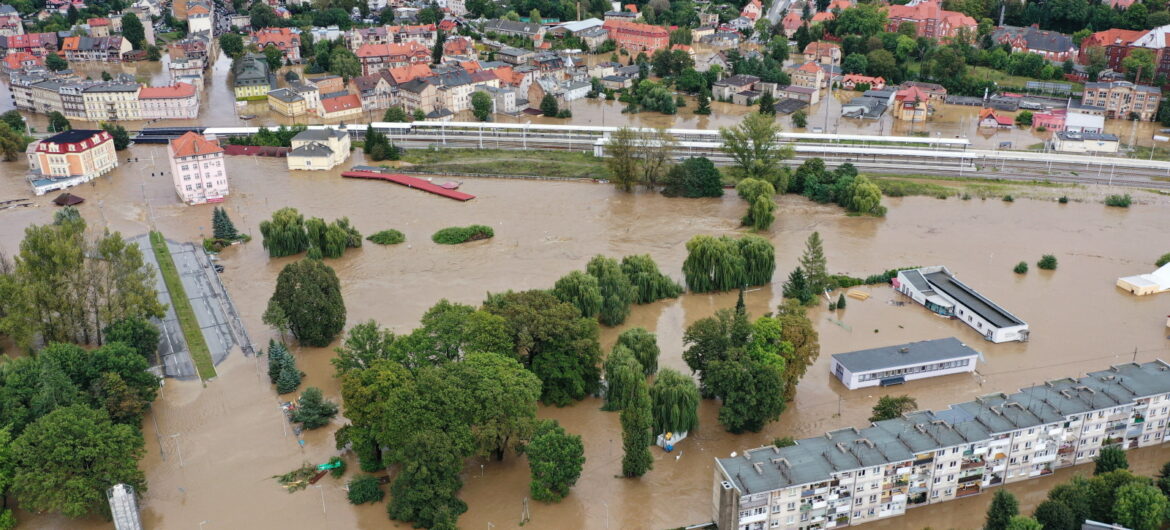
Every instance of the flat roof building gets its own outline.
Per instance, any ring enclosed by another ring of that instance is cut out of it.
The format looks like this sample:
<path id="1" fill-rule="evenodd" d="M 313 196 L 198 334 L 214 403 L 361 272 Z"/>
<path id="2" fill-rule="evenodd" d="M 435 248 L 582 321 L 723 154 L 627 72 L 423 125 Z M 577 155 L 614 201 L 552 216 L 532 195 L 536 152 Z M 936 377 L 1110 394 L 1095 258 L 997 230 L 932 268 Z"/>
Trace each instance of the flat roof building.
<path id="1" fill-rule="evenodd" d="M 1012 341 L 1028 341 L 1029 329 L 1027 324 L 1012 314 L 956 279 L 949 270 L 941 265 L 900 271 L 892 281 L 894 289 L 939 315 L 959 319 L 981 333 L 986 340 L 997 343 Z"/>
<path id="2" fill-rule="evenodd" d="M 907 509 L 979 494 L 989 488 L 1052 474 L 1057 469 L 1092 462 L 1103 447 L 1117 447 L 1125 450 L 1162 444 L 1167 439 L 1170 396 L 1170 364 L 1160 361 L 1123 364 L 1078 378 L 1057 379 L 1010 394 L 991 394 L 939 411 L 919 411 L 859 428 L 846 428 L 798 441 L 787 447 L 765 446 L 715 460 L 712 517 L 719 528 L 792 530 L 851 526 L 904 514 Z"/>
<path id="3" fill-rule="evenodd" d="M 945 338 L 843 353 L 833 355 L 830 371 L 849 389 L 877 386 L 888 386 L 912 380 L 951 374 L 973 372 L 980 354 L 955 338 Z"/>

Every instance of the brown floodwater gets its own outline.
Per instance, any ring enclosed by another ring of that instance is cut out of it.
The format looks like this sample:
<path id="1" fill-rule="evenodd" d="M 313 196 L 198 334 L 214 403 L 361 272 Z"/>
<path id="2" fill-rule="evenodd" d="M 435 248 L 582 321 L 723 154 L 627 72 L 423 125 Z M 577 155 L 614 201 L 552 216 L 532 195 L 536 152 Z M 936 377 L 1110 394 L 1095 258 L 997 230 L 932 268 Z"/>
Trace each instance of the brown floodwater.
<path id="1" fill-rule="evenodd" d="M 621 444 L 618 414 L 601 412 L 598 399 L 538 411 L 584 437 L 587 462 L 573 493 L 560 504 L 529 503 L 532 520 L 525 528 L 665 528 L 710 520 L 713 459 L 785 436 L 804 437 L 847 426 L 862 426 L 879 395 L 909 393 L 925 408 L 938 408 L 985 393 L 1006 391 L 1123 362 L 1170 357 L 1166 325 L 1170 296 L 1133 297 L 1113 287 L 1116 277 L 1151 271 L 1156 257 L 1169 250 L 1170 198 L 1134 191 L 1140 203 L 1129 209 L 1105 208 L 1098 200 L 1109 188 L 1068 189 L 1075 202 L 1061 206 L 1052 200 L 964 201 L 914 197 L 886 200 L 890 213 L 883 219 L 844 216 L 838 208 L 813 204 L 796 197 L 781 197 L 776 223 L 767 235 L 776 245 L 778 282 L 794 267 L 809 233 L 820 231 L 831 271 L 862 276 L 898 266 L 941 264 L 1032 325 L 1032 341 L 1025 344 L 989 344 L 960 322 L 938 319 L 919 306 L 889 304 L 900 299 L 887 287 L 864 288 L 873 296 L 834 314 L 818 307 L 809 312 L 821 335 L 822 356 L 809 370 L 788 410 L 762 432 L 733 436 L 718 428 L 715 402 L 703 401 L 700 428 L 671 455 L 655 449 L 655 469 L 639 480 L 619 479 Z M 407 235 L 407 243 L 386 248 L 371 244 L 328 262 L 340 275 L 350 325 L 371 318 L 401 333 L 411 329 L 425 310 L 441 298 L 477 305 L 488 292 L 546 287 L 593 256 L 649 253 L 666 273 L 680 280 L 686 240 L 697 234 L 736 235 L 745 205 L 732 193 L 721 199 L 668 199 L 653 193 L 622 194 L 603 184 L 466 178 L 462 189 L 478 198 L 460 203 L 386 183 L 340 179 L 339 171 L 288 173 L 282 160 L 228 157 L 232 189 L 225 206 L 239 228 L 258 239 L 223 252 L 224 280 L 254 341 L 263 345 L 273 334 L 260 321 L 280 267 L 296 258 L 269 259 L 259 241 L 258 223 L 286 205 L 325 219 L 347 216 L 364 234 L 392 227 Z M 261 528 L 350 528 L 409 527 L 386 519 L 385 504 L 350 507 L 340 481 L 326 477 L 318 487 L 288 495 L 270 478 L 307 462 L 322 463 L 335 454 L 332 433 L 344 420 L 305 434 L 302 447 L 278 413 L 278 400 L 258 361 L 235 352 L 218 368 L 219 377 L 209 383 L 168 381 L 144 425 L 148 453 L 142 464 L 150 485 L 142 502 L 144 523 L 159 528 Z M 109 176 L 69 191 L 88 199 L 79 209 L 92 225 L 137 234 L 154 225 L 172 239 L 195 240 L 210 232 L 211 206 L 184 206 L 176 201 L 169 178 L 149 175 L 162 161 L 163 147 L 137 146 L 129 153 L 144 161 L 122 165 Z M 865 348 L 955 335 L 986 355 L 977 375 L 946 376 L 890 389 L 847 390 L 828 374 L 829 354 Z M 471 508 L 459 520 L 465 528 L 515 527 L 527 496 L 528 468 L 523 459 L 510 455 L 503 463 L 469 460 L 461 494 Z M 684 326 L 735 303 L 734 293 L 688 296 L 635 307 L 626 325 L 601 333 L 607 347 L 624 328 L 640 325 L 658 334 L 662 366 L 687 370 L 681 357 Z M 26 225 L 51 222 L 51 196 L 31 197 L 20 163 L 0 164 L 0 200 L 31 198 L 35 207 L 0 210 L 0 250 L 14 255 Z M 917 509 L 905 517 L 869 527 L 977 527 L 989 495 Z M 295 348 L 306 383 L 339 400 L 328 348 Z M 492 240 L 456 246 L 433 245 L 428 237 L 441 226 L 490 224 L 498 235 Z M 780 301 L 779 286 L 773 283 L 747 293 L 746 302 L 753 316 L 772 311 Z M 1060 270 L 1016 276 L 1010 270 L 1017 261 L 1033 262 L 1046 252 L 1058 256 Z M 30 528 L 109 527 L 108 523 L 20 515 Z M 1055 482 L 1047 478 L 1010 486 L 1028 506 Z M 1170 448 L 1142 450 L 1133 457 L 1153 467 L 1170 457 Z"/>

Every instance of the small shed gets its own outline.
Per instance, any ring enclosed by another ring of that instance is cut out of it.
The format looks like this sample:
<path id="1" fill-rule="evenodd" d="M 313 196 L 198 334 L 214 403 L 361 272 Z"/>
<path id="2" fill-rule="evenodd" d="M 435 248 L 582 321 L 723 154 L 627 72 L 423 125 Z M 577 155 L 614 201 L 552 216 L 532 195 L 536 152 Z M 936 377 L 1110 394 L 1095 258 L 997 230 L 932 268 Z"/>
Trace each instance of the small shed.
<path id="1" fill-rule="evenodd" d="M 1117 286 L 1137 296 L 1141 296 L 1170 291 L 1170 263 L 1161 267 L 1152 273 L 1119 278 L 1117 281 Z"/>
<path id="2" fill-rule="evenodd" d="M 81 197 L 67 193 L 62 193 L 56 197 L 52 202 L 58 206 L 74 206 L 83 203 L 85 199 Z"/>

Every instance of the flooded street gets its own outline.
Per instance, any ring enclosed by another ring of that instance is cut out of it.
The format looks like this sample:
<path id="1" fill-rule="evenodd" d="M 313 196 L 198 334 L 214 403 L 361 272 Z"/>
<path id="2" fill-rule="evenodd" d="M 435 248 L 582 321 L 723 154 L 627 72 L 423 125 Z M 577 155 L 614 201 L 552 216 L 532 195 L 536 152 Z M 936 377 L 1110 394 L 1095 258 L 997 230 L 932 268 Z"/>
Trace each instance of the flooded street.
<path id="1" fill-rule="evenodd" d="M 1051 138 L 1052 132 L 1038 132 L 1028 129 L 981 129 L 976 127 L 979 107 L 938 104 L 934 115 L 925 123 L 896 120 L 888 113 L 876 120 L 841 118 L 840 105 L 861 94 L 852 91 L 836 90 L 823 96 L 821 102 L 805 109 L 808 117 L 806 130 L 794 127 L 790 116 L 777 116 L 786 131 L 811 132 L 816 128 L 825 133 L 879 135 L 912 135 L 925 133 L 935 137 L 966 137 L 975 148 L 995 149 L 1003 142 L 1012 142 L 1012 149 L 1027 149 Z M 570 125 L 625 126 L 710 129 L 738 124 L 744 115 L 757 110 L 758 106 L 744 106 L 712 101 L 710 115 L 695 115 L 696 98 L 684 95 L 687 105 L 672 116 L 656 112 L 623 113 L 626 103 L 601 99 L 578 99 L 566 105 L 574 114 L 569 120 L 519 114 L 515 116 L 497 115 L 495 121 L 506 123 L 538 123 Z M 231 59 L 220 53 L 212 68 L 208 70 L 202 95 L 199 120 L 162 120 L 150 123 L 138 122 L 122 122 L 129 129 L 133 130 L 146 126 L 265 126 L 334 123 L 338 120 L 323 120 L 314 116 L 291 118 L 273 112 L 265 101 L 236 102 L 229 81 Z M 140 82 L 158 86 L 169 84 L 166 55 L 160 62 L 137 62 L 113 64 L 72 64 L 79 76 L 100 79 L 102 71 L 132 74 Z M 1121 120 L 1106 120 L 1106 132 L 1118 135 L 1123 144 L 1150 146 L 1162 125 L 1155 122 L 1133 122 Z M 0 112 L 14 108 L 6 78 L 0 85 Z M 344 123 L 364 123 L 382 120 L 383 111 L 366 111 L 361 117 L 348 119 Z M 32 127 L 44 130 L 47 125 L 46 115 L 30 114 Z M 279 87 L 288 85 L 283 74 L 289 70 L 301 72 L 303 66 L 283 67 L 277 75 Z M 587 65 L 610 60 L 608 55 L 584 56 Z M 456 121 L 476 121 L 469 109 L 453 116 Z M 76 121 L 76 127 L 99 125 Z M 254 119 L 244 120 L 239 117 L 255 114 Z"/>
<path id="2" fill-rule="evenodd" d="M 809 312 L 821 335 L 821 356 L 799 385 L 795 402 L 762 432 L 733 436 L 717 426 L 715 402 L 703 401 L 699 429 L 670 455 L 654 448 L 655 468 L 639 480 L 620 479 L 621 436 L 617 413 L 600 412 L 600 399 L 538 411 L 584 438 L 587 462 L 574 491 L 560 504 L 529 503 L 532 519 L 524 528 L 667 528 L 711 520 L 712 458 L 766 444 L 779 436 L 807 437 L 842 427 L 863 425 L 879 395 L 909 393 L 925 408 L 938 408 L 986 393 L 1007 391 L 1124 362 L 1170 358 L 1165 319 L 1170 312 L 1170 295 L 1135 298 L 1114 287 L 1116 277 L 1152 271 L 1154 259 L 1169 250 L 1170 198 L 1136 192 L 1140 203 L 1129 209 L 1107 208 L 1098 202 L 942 200 L 920 197 L 885 199 L 887 218 L 846 217 L 838 208 L 783 196 L 769 237 L 776 245 L 778 282 L 795 266 L 808 234 L 820 231 L 831 272 L 863 276 L 896 267 L 946 264 L 959 278 L 1032 325 L 1029 344 L 990 344 L 960 322 L 937 319 L 920 306 L 888 304 L 901 299 L 888 287 L 865 288 L 873 297 L 834 314 L 820 307 Z M 255 343 L 264 345 L 273 334 L 260 320 L 281 266 L 296 258 L 269 259 L 260 242 L 258 223 L 285 205 L 327 220 L 347 216 L 364 235 L 392 227 L 405 233 L 408 242 L 390 248 L 369 244 L 329 263 L 341 279 L 350 325 L 372 318 L 400 333 L 413 328 L 424 311 L 441 298 L 477 306 L 488 292 L 545 288 L 598 253 L 614 256 L 649 252 L 663 271 L 680 280 L 686 240 L 697 234 L 735 234 L 746 205 L 732 193 L 721 199 L 668 199 L 653 193 L 621 194 L 602 184 L 466 179 L 461 189 L 478 197 L 464 204 L 381 182 L 340 179 L 339 171 L 289 174 L 282 159 L 226 158 L 233 187 L 225 205 L 237 227 L 257 239 L 222 253 L 223 279 Z M 341 481 L 326 477 L 315 487 L 288 495 L 270 477 L 336 455 L 332 433 L 345 421 L 340 417 L 328 428 L 307 432 L 301 447 L 278 412 L 278 399 L 257 360 L 234 351 L 217 369 L 220 377 L 208 383 L 168 381 L 144 425 L 148 454 L 142 464 L 150 486 L 142 502 L 144 524 L 156 528 L 232 528 L 409 528 L 386 518 L 385 503 L 355 507 L 347 503 Z M 172 240 L 197 240 L 211 231 L 211 207 L 178 204 L 169 178 L 150 174 L 164 164 L 162 147 L 138 146 L 130 153 L 139 159 L 94 182 L 69 191 L 87 199 L 79 208 L 91 225 L 138 235 L 153 224 Z M 985 353 L 977 373 L 936 378 L 889 389 L 847 390 L 828 374 L 830 354 L 951 335 Z M 528 466 L 511 454 L 503 463 L 468 461 L 461 495 L 471 509 L 459 519 L 464 528 L 515 528 L 528 490 Z M 735 302 L 735 294 L 685 296 L 634 308 L 625 327 L 602 330 L 606 349 L 627 326 L 642 326 L 658 334 L 662 366 L 684 370 L 682 336 L 685 326 Z M 978 527 L 990 495 L 915 509 L 909 515 L 863 528 Z M 26 225 L 52 221 L 51 195 L 33 198 L 36 207 L 0 211 L 0 251 L 14 255 Z M 317 385 L 332 399 L 340 400 L 330 364 L 331 348 L 296 348 L 298 366 L 307 373 L 302 389 Z M 457 246 L 434 245 L 429 238 L 438 228 L 479 223 L 493 226 L 495 239 Z M 31 197 L 20 163 L 0 165 L 0 200 Z M 755 317 L 776 308 L 781 286 L 775 282 L 746 294 L 748 309 Z M 1045 490 L 1071 474 L 1010 485 L 1026 508 L 1041 499 Z M 19 514 L 29 528 L 110 527 L 102 521 L 79 522 Z M 1130 454 L 1135 466 L 1148 473 L 1170 457 L 1170 446 Z M 1060 269 L 1014 275 L 1011 266 L 1022 260 L 1033 263 L 1044 253 L 1057 255 Z M 1094 188 L 1068 194 L 1099 195 L 1106 190 Z M 360 151 L 343 168 L 362 163 Z M 352 458 L 347 479 L 358 470 Z"/>

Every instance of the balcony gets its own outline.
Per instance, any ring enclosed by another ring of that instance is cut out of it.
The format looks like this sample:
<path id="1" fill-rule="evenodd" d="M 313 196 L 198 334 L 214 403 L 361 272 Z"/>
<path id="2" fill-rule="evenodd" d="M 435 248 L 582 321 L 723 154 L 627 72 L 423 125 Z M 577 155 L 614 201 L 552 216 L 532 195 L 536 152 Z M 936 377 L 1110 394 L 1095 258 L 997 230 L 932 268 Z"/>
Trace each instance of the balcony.
<path id="1" fill-rule="evenodd" d="M 981 492 L 980 484 L 976 483 L 972 483 L 961 487 L 956 491 L 956 498 L 960 498 L 977 494 Z"/>
<path id="2" fill-rule="evenodd" d="M 974 468 L 979 468 L 984 466 L 984 461 L 981 459 L 967 461 L 966 459 L 961 463 L 960 470 L 963 471 Z"/>

